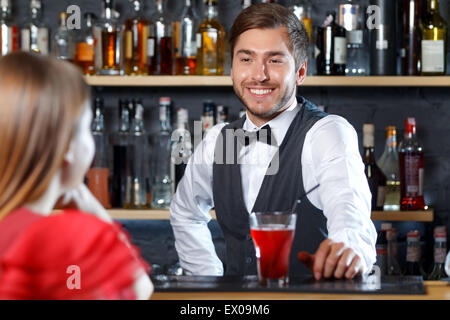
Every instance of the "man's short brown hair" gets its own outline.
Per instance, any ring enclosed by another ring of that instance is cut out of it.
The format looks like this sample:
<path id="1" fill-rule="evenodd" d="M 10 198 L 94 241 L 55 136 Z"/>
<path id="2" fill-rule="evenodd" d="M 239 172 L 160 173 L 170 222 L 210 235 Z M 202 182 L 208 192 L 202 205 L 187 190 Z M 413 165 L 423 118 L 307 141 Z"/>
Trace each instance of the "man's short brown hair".
<path id="1" fill-rule="evenodd" d="M 295 14 L 285 7 L 281 5 L 272 3 L 259 3 L 251 6 L 243 10 L 238 16 L 231 27 L 229 40 L 232 60 L 234 53 L 234 48 L 238 38 L 241 34 L 251 29 L 274 29 L 282 27 L 286 28 L 289 41 L 288 47 L 295 59 L 296 71 L 307 58 L 307 52 L 309 44 L 309 38 L 304 24 L 297 18 Z"/>

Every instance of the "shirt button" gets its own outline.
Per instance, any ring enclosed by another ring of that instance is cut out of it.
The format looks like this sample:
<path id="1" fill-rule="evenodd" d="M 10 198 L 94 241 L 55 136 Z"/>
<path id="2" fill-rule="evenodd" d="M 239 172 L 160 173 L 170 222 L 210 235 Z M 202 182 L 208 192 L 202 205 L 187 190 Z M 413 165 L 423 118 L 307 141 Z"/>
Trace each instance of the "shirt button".
<path id="1" fill-rule="evenodd" d="M 246 259 L 246 263 L 248 264 L 252 263 L 252 258 L 251 257 L 247 257 Z"/>

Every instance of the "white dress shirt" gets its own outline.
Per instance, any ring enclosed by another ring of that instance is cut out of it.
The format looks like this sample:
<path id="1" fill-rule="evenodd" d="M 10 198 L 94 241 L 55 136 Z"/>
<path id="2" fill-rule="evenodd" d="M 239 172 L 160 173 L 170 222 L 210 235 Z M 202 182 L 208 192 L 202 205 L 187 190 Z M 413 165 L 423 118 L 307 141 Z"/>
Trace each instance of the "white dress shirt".
<path id="1" fill-rule="evenodd" d="M 308 190 L 320 183 L 320 187 L 307 196 L 309 201 L 324 213 L 327 219 L 328 238 L 337 242 L 342 242 L 357 253 L 363 261 L 363 273 L 369 272 L 376 259 L 375 245 L 377 236 L 375 228 L 370 218 L 371 208 L 371 195 L 364 171 L 364 167 L 359 151 L 356 131 L 344 118 L 334 115 L 329 115 L 316 122 L 306 134 L 301 159 L 304 190 Z M 179 256 L 181 266 L 187 274 L 198 275 L 223 275 L 223 265 L 216 253 L 207 224 L 211 218 L 209 211 L 214 207 L 212 189 L 214 152 L 217 136 L 226 124 L 218 124 L 212 128 L 197 147 L 188 163 L 184 176 L 180 182 L 170 208 L 170 219 L 175 238 L 175 246 Z M 269 124 L 276 143 L 271 145 L 258 141 L 242 148 L 239 154 L 243 196 L 247 211 L 251 212 L 270 162 L 281 144 L 292 121 L 301 108 L 295 100 L 291 106 L 275 118 L 264 124 Z M 260 129 L 247 118 L 242 128 L 247 131 L 255 131 Z"/>

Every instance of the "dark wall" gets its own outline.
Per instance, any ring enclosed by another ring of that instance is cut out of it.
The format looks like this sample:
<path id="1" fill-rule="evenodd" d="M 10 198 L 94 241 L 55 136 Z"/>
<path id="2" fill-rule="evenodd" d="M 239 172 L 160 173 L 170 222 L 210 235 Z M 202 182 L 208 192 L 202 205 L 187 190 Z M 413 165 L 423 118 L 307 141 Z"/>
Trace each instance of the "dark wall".
<path id="1" fill-rule="evenodd" d="M 435 209 L 435 224 L 444 224 L 450 229 L 449 215 L 450 204 L 450 88 L 446 87 L 439 88 L 377 87 L 373 88 L 317 87 L 301 87 L 298 92 L 318 105 L 324 105 L 329 113 L 340 115 L 346 118 L 357 130 L 361 144 L 363 122 L 374 122 L 376 126 L 376 158 L 383 152 L 385 135 L 384 128 L 388 125 L 395 125 L 399 130 L 398 139 L 402 137 L 405 117 L 412 116 L 416 117 L 418 125 L 418 136 L 424 145 L 425 155 L 425 202 Z M 176 107 L 181 106 L 189 109 L 191 121 L 199 119 L 202 111 L 202 102 L 209 98 L 217 103 L 229 106 L 232 118 L 236 118 L 242 106 L 230 87 L 158 88 L 119 87 L 121 88 L 95 87 L 94 94 L 104 98 L 107 109 L 107 130 L 112 131 L 117 127 L 116 118 L 119 98 L 143 97 L 146 113 L 146 128 L 149 133 L 154 133 L 158 130 L 157 107 L 159 96 L 170 96 Z M 136 241 L 143 247 L 148 259 L 163 263 L 164 256 L 170 257 L 168 263 L 172 263 L 174 258 L 171 230 L 167 225 L 161 229 L 148 229 L 148 234 L 142 229 L 145 224 L 150 228 L 151 223 L 141 224 L 140 229 L 132 222 L 130 228 Z M 83 12 L 93 12 L 100 16 L 101 0 L 44 0 L 44 21 L 53 28 L 57 25 L 57 13 L 64 10 L 71 4 L 78 4 Z M 240 11 L 241 0 L 219 0 L 219 19 L 228 31 L 234 19 Z M 337 9 L 338 0 L 314 0 L 313 5 L 313 25 L 321 25 L 327 10 Z M 28 0 L 13 0 L 15 22 L 21 24 L 27 19 Z M 172 18 L 176 18 L 180 13 L 183 0 L 168 0 L 167 5 Z M 116 0 L 116 6 L 123 20 L 131 10 L 131 5 L 125 0 Z M 450 23 L 450 0 L 440 0 L 441 14 Z M 411 228 L 423 228 L 422 224 L 398 223 L 394 225 L 399 228 L 403 239 L 406 231 Z M 145 0 L 145 10 L 149 17 L 154 11 L 154 1 Z M 160 245 L 164 246 L 170 254 L 154 250 Z M 194 0 L 201 13 L 202 1 Z M 292 1 L 280 1 L 284 5 Z M 361 4 L 367 4 L 368 0 L 362 0 Z M 150 241 L 153 234 L 156 242 Z M 162 238 L 164 234 L 170 238 Z"/>

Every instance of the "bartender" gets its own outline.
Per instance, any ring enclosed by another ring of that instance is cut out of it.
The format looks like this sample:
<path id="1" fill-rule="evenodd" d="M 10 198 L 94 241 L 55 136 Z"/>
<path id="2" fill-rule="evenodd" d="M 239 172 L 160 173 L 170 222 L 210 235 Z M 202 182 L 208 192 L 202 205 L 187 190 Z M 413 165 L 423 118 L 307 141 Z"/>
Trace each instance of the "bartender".
<path id="1" fill-rule="evenodd" d="M 297 97 L 297 87 L 306 79 L 308 35 L 302 22 L 286 8 L 277 4 L 256 4 L 240 12 L 230 31 L 230 44 L 232 55 L 231 77 L 235 93 L 245 106 L 247 115 L 231 123 L 215 125 L 198 146 L 190 160 L 170 207 L 170 219 L 181 266 L 189 275 L 241 275 L 256 274 L 256 258 L 249 227 L 250 212 L 289 211 L 296 199 L 315 186 L 320 186 L 305 197 L 297 207 L 297 223 L 290 261 L 290 275 L 300 275 L 312 272 L 317 280 L 324 278 L 353 278 L 356 274 L 369 272 L 375 260 L 376 231 L 370 218 L 371 196 L 359 151 L 356 131 L 344 118 L 319 111 L 313 103 L 302 97 Z M 207 224 L 211 218 L 209 212 L 213 207 L 227 246 L 224 263 L 218 258 Z M 229 130 L 244 132 L 250 138 L 233 140 L 234 149 L 226 149 Z"/>

